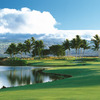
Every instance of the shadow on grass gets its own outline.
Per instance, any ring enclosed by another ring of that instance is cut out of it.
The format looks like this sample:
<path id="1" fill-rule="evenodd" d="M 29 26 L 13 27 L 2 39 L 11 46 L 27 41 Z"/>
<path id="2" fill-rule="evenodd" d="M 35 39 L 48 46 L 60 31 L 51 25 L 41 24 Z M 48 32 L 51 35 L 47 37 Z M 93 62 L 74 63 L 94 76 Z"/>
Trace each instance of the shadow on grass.
<path id="1" fill-rule="evenodd" d="M 87 87 L 91 86 L 100 85 L 100 75 L 98 71 L 99 70 L 95 70 L 91 68 L 92 69 L 86 68 L 88 69 L 82 68 L 78 68 L 80 69 L 66 69 L 52 70 L 48 70 L 45 72 L 51 73 L 66 74 L 72 75 L 72 76 L 71 78 L 61 79 L 63 80 L 58 80 L 51 82 L 46 83 L 42 83 L 31 85 L 21 86 L 13 88 L 9 88 L 0 90 L 1 91 L 6 91 L 21 90 L 28 90 L 39 89 L 54 88 L 72 88 L 73 86 L 73 88 L 77 87 L 75 88 L 80 87 L 85 87 L 83 86 Z"/>
<path id="2" fill-rule="evenodd" d="M 78 61 L 82 62 L 91 61 L 96 62 L 100 61 L 100 58 L 80 58 L 72 61 Z"/>
<path id="3" fill-rule="evenodd" d="M 83 66 L 87 66 L 92 64 L 86 63 L 88 64 L 84 63 L 79 64 L 81 63 L 74 64 L 70 64 L 66 65 L 66 64 L 59 65 L 48 63 L 48 64 L 41 62 L 37 63 L 29 63 L 28 66 L 32 66 L 45 67 L 70 67 Z"/>
<path id="4" fill-rule="evenodd" d="M 69 60 L 66 60 L 66 59 L 55 59 L 55 60 L 53 60 L 53 61 L 51 60 L 50 61 L 49 60 L 48 61 L 46 60 L 46 62 L 45 61 L 42 61 L 40 60 L 39 62 L 30 62 L 30 63 L 28 63 L 28 66 L 42 66 L 42 67 L 45 67 L 46 66 L 46 67 L 52 67 L 52 66 L 56 66 L 57 67 L 58 66 L 58 67 L 65 66 L 65 67 L 70 67 L 70 66 L 86 66 L 86 65 L 91 65 L 91 62 L 100 62 L 100 59 L 99 58 L 80 58 L 75 60 L 71 60 L 69 59 Z M 52 61 L 52 62 L 51 62 Z M 53 62 L 53 63 L 52 63 Z"/>

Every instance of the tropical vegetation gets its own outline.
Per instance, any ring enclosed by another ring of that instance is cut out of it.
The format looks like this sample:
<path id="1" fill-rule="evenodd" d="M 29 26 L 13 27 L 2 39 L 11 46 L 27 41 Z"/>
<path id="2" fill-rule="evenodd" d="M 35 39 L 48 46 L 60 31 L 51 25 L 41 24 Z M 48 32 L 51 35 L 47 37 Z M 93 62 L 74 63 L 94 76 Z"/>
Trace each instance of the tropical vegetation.
<path id="1" fill-rule="evenodd" d="M 97 51 L 100 58 L 100 37 L 97 35 L 95 35 L 93 39 L 90 40 L 94 43 L 94 44 L 92 49 Z"/>
<path id="2" fill-rule="evenodd" d="M 5 53 L 10 55 L 10 57 L 15 57 L 16 54 L 20 54 L 21 56 L 22 57 L 23 57 L 23 53 L 28 54 L 29 54 L 33 57 L 39 56 L 37 57 L 51 56 L 49 55 L 54 56 L 65 56 L 65 51 L 67 51 L 67 56 L 69 56 L 71 52 L 72 49 L 76 50 L 76 58 L 79 57 L 85 56 L 85 50 L 88 49 L 92 48 L 92 49 L 97 51 L 99 56 L 100 56 L 99 50 L 100 46 L 100 37 L 97 35 L 95 35 L 93 39 L 91 39 L 93 46 L 91 46 L 90 42 L 89 44 L 87 40 L 83 39 L 80 39 L 82 38 L 78 35 L 76 35 L 76 37 L 71 40 L 66 39 L 61 45 L 57 44 L 58 45 L 53 45 L 49 46 L 49 49 L 45 49 L 45 45 L 43 41 L 41 40 L 35 40 L 35 38 L 33 37 L 30 39 L 25 40 L 24 43 L 17 43 L 19 44 L 12 43 L 9 45 Z"/>

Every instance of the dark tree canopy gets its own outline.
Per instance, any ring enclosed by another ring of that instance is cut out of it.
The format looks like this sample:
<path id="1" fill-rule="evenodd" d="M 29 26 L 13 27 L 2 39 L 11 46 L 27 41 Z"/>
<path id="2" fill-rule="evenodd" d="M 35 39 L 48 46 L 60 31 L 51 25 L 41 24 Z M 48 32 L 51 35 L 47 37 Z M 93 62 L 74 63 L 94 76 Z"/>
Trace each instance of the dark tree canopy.
<path id="1" fill-rule="evenodd" d="M 26 49 L 26 45 L 21 43 L 18 43 L 17 48 L 19 55 L 20 53 L 22 58 L 22 53 L 25 52 L 25 54 L 27 50 Z"/>
<path id="2" fill-rule="evenodd" d="M 27 39 L 27 41 L 26 39 L 24 43 L 26 47 L 26 52 L 30 53 L 31 47 L 31 43 L 30 39 Z"/>
<path id="3" fill-rule="evenodd" d="M 17 55 L 18 51 L 15 43 L 11 43 L 7 49 L 5 53 L 10 55 L 12 58 L 12 54 L 14 57 L 16 53 Z"/>
<path id="4" fill-rule="evenodd" d="M 44 57 L 45 56 L 50 54 L 50 50 L 48 49 L 44 49 L 43 52 Z"/>
<path id="5" fill-rule="evenodd" d="M 37 55 L 41 57 L 43 55 L 42 52 L 44 48 L 44 44 L 42 40 L 37 40 L 36 42 L 35 40 L 34 47 L 34 48 L 32 52 L 32 56 L 36 56 Z"/>
<path id="6" fill-rule="evenodd" d="M 64 45 L 65 50 L 70 50 L 70 42 L 67 38 L 66 41 L 63 42 L 63 47 Z"/>
<path id="7" fill-rule="evenodd" d="M 93 48 L 93 49 L 98 51 L 100 47 L 100 37 L 97 35 L 95 35 L 93 39 L 90 40 L 94 43 Z"/>
<path id="8" fill-rule="evenodd" d="M 52 45 L 50 48 L 50 53 L 54 55 L 55 56 L 65 56 L 65 50 L 63 46 L 61 45 Z"/>

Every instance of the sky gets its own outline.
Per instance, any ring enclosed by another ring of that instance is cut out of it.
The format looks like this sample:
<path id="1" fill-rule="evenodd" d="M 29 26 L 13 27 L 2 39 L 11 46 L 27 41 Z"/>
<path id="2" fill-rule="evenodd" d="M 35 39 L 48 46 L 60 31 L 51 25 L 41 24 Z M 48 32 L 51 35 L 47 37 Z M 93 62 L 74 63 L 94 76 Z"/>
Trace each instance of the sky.
<path id="1" fill-rule="evenodd" d="M 50 36 L 48 35 L 58 38 L 68 38 L 70 39 L 76 36 L 77 34 L 82 36 L 82 38 L 90 39 L 92 37 L 96 34 L 100 34 L 100 0 L 0 0 L 0 33 L 3 34 L 7 33 L 18 34 L 16 33 L 24 34 L 28 33 L 29 34 L 45 34 L 46 36 Z"/>

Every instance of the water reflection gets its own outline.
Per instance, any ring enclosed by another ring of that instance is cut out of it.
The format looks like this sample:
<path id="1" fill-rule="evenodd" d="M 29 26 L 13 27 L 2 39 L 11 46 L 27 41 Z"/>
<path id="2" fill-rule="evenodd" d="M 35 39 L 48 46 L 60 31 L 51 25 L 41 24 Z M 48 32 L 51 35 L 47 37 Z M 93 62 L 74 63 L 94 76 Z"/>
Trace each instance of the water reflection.
<path id="1" fill-rule="evenodd" d="M 11 87 L 24 85 L 31 84 L 41 83 L 46 82 L 52 81 L 57 79 L 51 76 L 49 76 L 43 73 L 39 73 L 38 70 L 40 70 L 40 68 L 36 68 L 28 67 L 24 68 L 26 67 L 14 67 L 16 68 L 12 67 L 0 67 L 0 89 L 2 86 Z"/>

